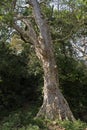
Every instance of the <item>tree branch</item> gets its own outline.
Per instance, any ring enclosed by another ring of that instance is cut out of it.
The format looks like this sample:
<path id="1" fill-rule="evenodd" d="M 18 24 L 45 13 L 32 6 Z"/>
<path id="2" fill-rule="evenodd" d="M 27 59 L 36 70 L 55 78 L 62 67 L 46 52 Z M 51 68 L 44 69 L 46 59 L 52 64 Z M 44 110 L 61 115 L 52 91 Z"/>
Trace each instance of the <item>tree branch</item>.
<path id="1" fill-rule="evenodd" d="M 23 21 L 24 23 L 27 27 L 28 29 L 26 31 L 24 30 L 14 22 L 12 26 L 13 26 L 13 27 L 22 37 L 26 42 L 31 43 L 34 45 L 37 44 L 37 38 L 38 38 L 35 31 L 34 30 L 32 24 L 26 19 L 22 19 L 22 23 Z"/>
<path id="2" fill-rule="evenodd" d="M 13 0 L 12 3 L 12 9 L 14 10 L 15 9 L 17 0 Z"/>
<path id="3" fill-rule="evenodd" d="M 30 42 L 28 37 L 30 37 L 26 35 L 28 34 L 20 27 L 15 23 L 12 24 L 12 25 L 15 30 L 19 33 L 22 38 L 22 40 L 23 38 L 25 42 Z"/>
<path id="4" fill-rule="evenodd" d="M 30 21 L 26 19 L 22 19 L 23 23 L 24 22 L 28 29 L 27 28 L 27 33 L 29 36 L 31 40 L 31 42 L 32 40 L 34 44 L 37 44 L 37 38 L 38 38 L 36 33 Z"/>
<path id="5" fill-rule="evenodd" d="M 15 19 L 14 17 L 15 21 L 24 19 L 28 19 L 32 18 L 33 19 L 35 17 L 31 16 L 19 16 L 15 14 Z"/>
<path id="6" fill-rule="evenodd" d="M 49 42 L 50 44 L 50 48 L 52 44 L 51 45 L 52 42 L 50 32 L 48 26 L 48 24 L 46 20 L 41 12 L 41 10 L 39 4 L 37 0 L 28 0 L 30 5 L 32 6 L 33 10 L 34 17 L 37 25 L 40 31 L 40 38 L 42 42 L 40 45 L 41 47 L 42 48 L 46 51 L 50 51 L 49 48 Z"/>

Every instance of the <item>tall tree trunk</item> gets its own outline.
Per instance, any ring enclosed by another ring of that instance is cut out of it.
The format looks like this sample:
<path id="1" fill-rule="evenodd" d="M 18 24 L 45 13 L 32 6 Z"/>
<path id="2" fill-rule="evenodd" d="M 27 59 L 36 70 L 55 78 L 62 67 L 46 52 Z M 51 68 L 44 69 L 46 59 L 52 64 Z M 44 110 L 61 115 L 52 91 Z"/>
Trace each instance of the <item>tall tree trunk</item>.
<path id="1" fill-rule="evenodd" d="M 66 100 L 65 99 L 59 89 L 59 85 L 58 76 L 57 66 L 56 65 L 54 56 L 52 48 L 51 47 L 49 51 L 45 52 L 44 50 L 42 54 L 41 52 L 41 48 L 38 48 L 37 46 L 36 51 L 38 57 L 42 62 L 44 73 L 44 88 L 43 90 L 44 94 L 42 108 L 41 106 L 39 113 L 38 111 L 37 117 L 43 117 L 51 119 L 58 119 L 62 120 L 64 119 L 68 119 L 73 121 L 74 119 L 73 115 Z"/>
<path id="2" fill-rule="evenodd" d="M 40 116 L 51 119 L 56 119 L 56 118 L 61 120 L 65 119 L 74 120 L 73 114 L 72 113 L 67 102 L 60 91 L 59 88 L 58 74 L 57 67 L 55 60 L 53 49 L 51 37 L 47 22 L 46 21 L 43 17 L 38 3 L 37 0 L 29 0 L 30 4 L 33 8 L 34 17 L 37 25 L 40 31 L 40 34 L 35 44 L 35 47 L 36 53 L 38 57 L 42 62 L 44 73 L 44 88 L 43 92 L 44 92 L 43 104 L 40 110 L 37 115 L 38 116 Z"/>

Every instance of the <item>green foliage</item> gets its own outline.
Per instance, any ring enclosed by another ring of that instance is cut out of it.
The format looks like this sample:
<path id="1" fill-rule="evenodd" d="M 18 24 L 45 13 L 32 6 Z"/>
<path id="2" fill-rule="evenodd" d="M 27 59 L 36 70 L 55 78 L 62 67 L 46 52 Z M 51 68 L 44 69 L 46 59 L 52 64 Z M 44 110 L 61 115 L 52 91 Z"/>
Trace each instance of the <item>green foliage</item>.
<path id="1" fill-rule="evenodd" d="M 60 120 L 58 124 L 59 124 L 65 128 L 67 130 L 85 130 L 85 129 L 87 126 L 87 124 L 80 121 L 81 120 L 77 120 L 73 122 L 71 122 L 66 120 L 62 122 Z"/>
<path id="2" fill-rule="evenodd" d="M 29 47 L 26 45 L 25 44 L 24 48 L 21 53 L 17 54 L 16 54 L 14 50 L 11 50 L 8 44 L 2 43 L 0 45 L 0 117 L 1 119 L 3 115 L 6 115 L 6 112 L 13 110 L 11 109 L 16 109 L 16 108 L 21 106 L 26 102 L 30 102 L 34 100 L 37 101 L 36 99 L 40 100 L 38 101 L 42 100 L 42 96 L 40 96 L 41 89 L 42 88 L 38 86 L 42 86 L 42 81 L 41 72 L 39 75 L 38 68 L 37 70 L 39 63 L 37 65 L 37 60 L 34 61 L 34 62 L 36 66 L 33 66 L 31 62 L 32 59 L 35 59 L 29 55 L 29 51 L 30 51 Z M 40 80 L 40 84 L 39 82 Z M 4 110 L 4 114 L 3 112 Z"/>
<path id="3" fill-rule="evenodd" d="M 87 121 L 87 116 L 86 118 L 87 113 L 86 115 L 87 102 L 86 97 L 87 99 L 87 92 L 86 94 L 87 88 L 87 67 L 84 63 L 83 61 L 79 60 L 76 58 L 75 57 L 74 53 L 72 49 L 72 45 L 71 47 L 70 45 L 70 43 L 64 42 L 66 43 L 62 42 L 59 44 L 55 44 L 55 55 L 58 67 L 59 73 L 59 78 L 61 91 L 62 91 L 65 97 L 69 103 L 70 107 L 74 114 L 77 119 L 79 118 L 83 120 Z M 70 50 L 70 46 L 71 48 Z"/>
<path id="4" fill-rule="evenodd" d="M 54 130 L 54 128 L 55 126 L 59 126 L 61 128 L 65 128 L 67 130 L 84 130 L 87 126 L 87 124 L 82 122 L 79 120 L 78 120 L 74 122 L 66 121 L 68 120 L 60 121 L 56 120 L 56 121 L 52 121 L 38 118 L 34 119 L 36 118 L 34 118 L 38 110 L 38 108 L 37 104 L 33 104 L 34 105 L 29 104 L 31 105 L 27 106 L 27 109 L 22 108 L 17 111 L 15 111 L 9 114 L 9 116 L 5 117 L 1 123 L 0 124 L 0 129 L 3 130 L 48 130 L 49 126 L 52 126 Z M 53 123 L 54 122 L 55 122 L 55 124 Z M 36 107 L 34 106 L 36 105 Z M 53 124 L 55 125 L 51 125 Z"/>
<path id="5" fill-rule="evenodd" d="M 4 119 L 0 124 L 0 126 L 1 130 L 11 130 L 9 129 L 13 130 L 17 130 L 15 129 L 22 130 L 39 130 L 43 129 L 41 130 L 46 130 L 46 127 L 43 120 L 41 119 L 34 119 L 35 116 L 38 110 L 37 104 L 33 104 L 34 105 L 29 104 L 31 105 L 27 106 L 27 109 L 22 108 L 22 109 L 17 110 L 19 111 L 15 111 L 9 114 L 9 116 L 4 118 Z M 34 106 L 36 105 L 36 107 Z"/>

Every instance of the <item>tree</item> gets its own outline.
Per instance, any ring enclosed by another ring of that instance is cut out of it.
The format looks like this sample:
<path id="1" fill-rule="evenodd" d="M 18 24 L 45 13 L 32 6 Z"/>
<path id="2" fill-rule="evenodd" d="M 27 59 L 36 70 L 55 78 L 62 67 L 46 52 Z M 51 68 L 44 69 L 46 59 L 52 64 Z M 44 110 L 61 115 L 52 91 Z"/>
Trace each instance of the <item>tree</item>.
<path id="1" fill-rule="evenodd" d="M 10 2 L 12 2 L 11 7 L 9 11 L 12 11 L 12 17 L 11 22 L 8 22 L 8 24 L 16 30 L 22 37 L 23 40 L 27 42 L 33 44 L 37 56 L 42 63 L 42 65 L 44 73 L 44 87 L 43 92 L 44 94 L 42 107 L 41 107 L 39 112 L 38 112 L 37 116 L 41 116 L 47 118 L 54 119 L 58 118 L 57 119 L 63 120 L 64 119 L 75 120 L 73 115 L 71 111 L 67 102 L 63 96 L 59 88 L 59 83 L 57 67 L 55 60 L 51 36 L 47 21 L 46 20 L 43 15 L 40 8 L 39 3 L 37 0 L 28 0 L 29 7 L 33 12 L 33 21 L 29 20 L 29 17 L 21 16 L 20 17 L 20 11 L 18 16 L 15 12 L 17 11 L 18 7 L 16 6 L 17 0 L 15 0 Z M 22 27 L 19 25 L 22 23 L 26 25 L 27 29 L 28 30 L 24 30 L 23 25 Z M 18 25 L 17 20 L 21 20 L 21 23 L 19 23 Z M 36 27 L 32 25 L 34 24 L 31 23 L 35 23 L 36 25 Z M 23 9 L 21 9 L 21 13 L 23 14 Z M 7 10 L 8 17 L 9 16 L 10 16 L 8 12 Z M 37 33 L 38 32 L 40 33 Z"/>

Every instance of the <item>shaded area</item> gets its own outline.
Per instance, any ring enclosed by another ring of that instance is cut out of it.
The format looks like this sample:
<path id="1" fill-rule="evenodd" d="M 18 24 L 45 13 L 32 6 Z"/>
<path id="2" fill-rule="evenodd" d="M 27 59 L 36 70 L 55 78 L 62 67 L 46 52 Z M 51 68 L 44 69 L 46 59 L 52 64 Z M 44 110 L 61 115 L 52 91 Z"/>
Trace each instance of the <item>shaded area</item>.
<path id="1" fill-rule="evenodd" d="M 20 108 L 26 104 L 31 104 L 32 102 L 38 104 L 39 104 L 40 107 L 42 103 L 42 99 L 43 91 L 42 93 L 43 81 L 43 72 L 39 62 L 38 62 L 37 58 L 34 53 L 30 47 L 31 46 L 25 46 L 24 50 L 19 54 L 17 55 L 14 51 L 10 49 L 9 44 L 5 43 L 7 44 L 0 43 L 0 121 L 5 116 L 9 115 L 10 112 L 18 109 L 19 108 Z M 69 103 L 70 107 L 72 110 L 76 118 L 79 119 L 79 118 L 84 121 L 87 121 L 87 112 L 86 114 L 87 106 L 87 79 L 87 68 L 84 63 L 85 62 L 76 60 L 72 57 L 65 55 L 64 51 L 60 52 L 59 49 L 63 47 L 59 46 L 56 45 L 56 49 L 55 51 L 57 64 L 58 64 L 59 71 L 60 85 L 61 90 Z"/>

